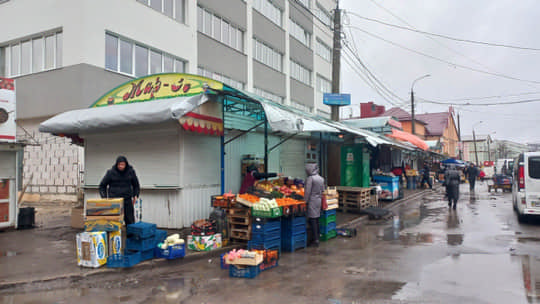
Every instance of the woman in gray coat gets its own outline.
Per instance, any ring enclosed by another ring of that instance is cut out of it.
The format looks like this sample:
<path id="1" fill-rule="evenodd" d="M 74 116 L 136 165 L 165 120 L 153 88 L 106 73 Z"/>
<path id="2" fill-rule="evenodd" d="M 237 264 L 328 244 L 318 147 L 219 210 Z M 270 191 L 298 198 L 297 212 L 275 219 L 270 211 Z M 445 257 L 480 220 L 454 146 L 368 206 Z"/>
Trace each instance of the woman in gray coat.
<path id="1" fill-rule="evenodd" d="M 311 229 L 313 237 L 313 244 L 318 247 L 319 243 L 319 221 L 321 209 L 321 205 L 324 188 L 325 183 L 323 178 L 319 174 L 319 170 L 318 165 L 314 163 L 309 163 L 311 164 L 306 164 L 306 171 L 307 177 L 305 185 L 305 195 L 304 197 L 307 204 L 307 215 Z"/>

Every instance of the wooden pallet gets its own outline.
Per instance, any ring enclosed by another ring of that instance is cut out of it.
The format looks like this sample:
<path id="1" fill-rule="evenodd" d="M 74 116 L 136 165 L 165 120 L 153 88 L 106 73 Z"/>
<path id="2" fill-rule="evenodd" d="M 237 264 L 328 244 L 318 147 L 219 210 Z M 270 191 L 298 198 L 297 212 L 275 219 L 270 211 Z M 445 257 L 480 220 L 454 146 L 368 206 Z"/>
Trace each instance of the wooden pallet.
<path id="1" fill-rule="evenodd" d="M 251 216 L 251 209 L 247 208 L 232 208 L 227 210 L 229 216 L 230 216 L 247 217 Z"/>
<path id="2" fill-rule="evenodd" d="M 251 239 L 251 225 L 248 226 L 242 225 L 229 224 L 229 236 L 231 240 L 236 240 L 247 241 Z"/>
<path id="3" fill-rule="evenodd" d="M 229 239 L 244 242 L 250 240 L 251 238 L 252 221 L 251 214 L 251 210 L 247 208 L 233 208 L 228 210 L 227 221 L 228 219 L 229 235 Z"/>
<path id="4" fill-rule="evenodd" d="M 353 211 L 357 211 L 368 207 L 374 205 L 374 201 L 371 195 L 371 188 L 343 187 L 338 187 L 339 197 L 339 205 L 341 210 L 345 212 Z"/>

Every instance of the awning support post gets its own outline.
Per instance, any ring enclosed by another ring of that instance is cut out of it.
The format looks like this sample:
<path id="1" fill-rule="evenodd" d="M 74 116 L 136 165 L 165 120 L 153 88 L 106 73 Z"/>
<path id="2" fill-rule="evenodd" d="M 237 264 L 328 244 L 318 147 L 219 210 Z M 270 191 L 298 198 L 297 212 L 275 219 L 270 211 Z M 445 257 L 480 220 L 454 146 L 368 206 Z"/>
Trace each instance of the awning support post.
<path id="1" fill-rule="evenodd" d="M 268 121 L 266 116 L 265 114 L 264 121 L 264 164 L 265 169 L 264 169 L 266 176 L 268 173 L 268 152 L 269 154 L 268 147 Z"/>
<path id="2" fill-rule="evenodd" d="M 225 136 L 224 131 L 220 138 L 220 146 L 221 150 L 220 157 L 220 161 L 221 169 L 220 167 L 221 179 L 221 194 L 225 193 Z M 225 104 L 224 99 L 225 98 L 221 97 L 222 111 L 222 118 L 223 124 L 225 127 Z"/>

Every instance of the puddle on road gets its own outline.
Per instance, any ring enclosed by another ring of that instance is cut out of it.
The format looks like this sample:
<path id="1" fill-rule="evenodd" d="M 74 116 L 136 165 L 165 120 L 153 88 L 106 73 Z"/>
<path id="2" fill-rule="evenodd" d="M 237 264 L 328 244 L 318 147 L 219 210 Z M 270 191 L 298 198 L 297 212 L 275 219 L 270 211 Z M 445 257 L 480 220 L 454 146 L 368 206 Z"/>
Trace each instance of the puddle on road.
<path id="1" fill-rule="evenodd" d="M 0 252 L 0 257 L 8 257 L 17 256 L 18 254 L 17 252 L 13 251 L 4 251 Z"/>
<path id="2" fill-rule="evenodd" d="M 540 242 L 540 237 L 518 237 L 517 240 L 519 243 L 536 242 Z"/>

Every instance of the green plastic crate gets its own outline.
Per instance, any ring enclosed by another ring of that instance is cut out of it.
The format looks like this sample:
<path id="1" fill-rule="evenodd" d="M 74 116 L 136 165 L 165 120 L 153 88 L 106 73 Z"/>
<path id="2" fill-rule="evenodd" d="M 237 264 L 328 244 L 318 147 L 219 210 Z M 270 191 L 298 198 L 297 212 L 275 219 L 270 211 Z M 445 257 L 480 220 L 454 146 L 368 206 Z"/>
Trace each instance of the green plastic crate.
<path id="1" fill-rule="evenodd" d="M 334 214 L 335 215 L 331 215 L 325 218 L 326 217 L 320 217 L 319 220 L 319 224 L 322 226 L 326 226 L 331 223 L 336 222 L 336 215 Z"/>
<path id="2" fill-rule="evenodd" d="M 331 231 L 326 234 L 321 234 L 320 236 L 320 240 L 322 241 L 326 241 L 330 239 L 334 238 L 338 235 L 337 234 L 336 230 L 333 230 Z"/>
<path id="3" fill-rule="evenodd" d="M 258 210 L 252 208 L 252 215 L 253 217 L 270 218 L 276 218 L 282 216 L 282 207 L 277 207 L 279 208 L 272 208 L 272 209 L 268 211 Z"/>

